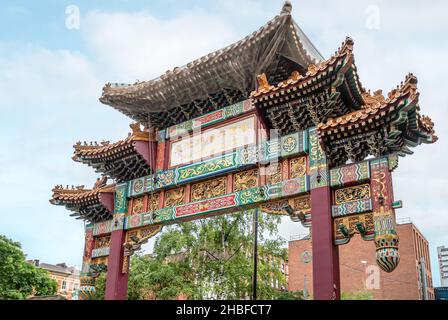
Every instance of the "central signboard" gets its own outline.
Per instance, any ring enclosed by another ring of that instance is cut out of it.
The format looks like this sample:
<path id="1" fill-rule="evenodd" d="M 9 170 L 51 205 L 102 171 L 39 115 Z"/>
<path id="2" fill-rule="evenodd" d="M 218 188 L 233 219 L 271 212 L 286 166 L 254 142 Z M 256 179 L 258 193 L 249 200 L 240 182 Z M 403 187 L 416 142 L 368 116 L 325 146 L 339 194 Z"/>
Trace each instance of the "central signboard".
<path id="1" fill-rule="evenodd" d="M 197 162 L 216 155 L 248 145 L 256 143 L 256 119 L 254 115 L 225 125 L 197 133 L 193 133 L 193 135 L 184 137 L 171 143 L 170 156 L 170 167 L 173 167 L 194 162 Z"/>

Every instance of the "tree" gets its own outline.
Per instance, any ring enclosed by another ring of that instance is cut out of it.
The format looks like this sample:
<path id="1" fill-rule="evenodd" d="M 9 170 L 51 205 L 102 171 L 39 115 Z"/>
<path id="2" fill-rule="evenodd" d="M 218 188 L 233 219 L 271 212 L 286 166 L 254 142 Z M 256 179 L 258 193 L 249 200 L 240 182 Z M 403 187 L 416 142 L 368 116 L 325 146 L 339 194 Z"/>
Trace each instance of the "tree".
<path id="1" fill-rule="evenodd" d="M 303 293 L 303 291 L 283 291 L 279 293 L 276 298 L 278 300 L 305 300 Z"/>
<path id="2" fill-rule="evenodd" d="M 106 281 L 106 272 L 101 272 L 95 280 L 95 291 L 92 298 L 94 300 L 104 300 L 105 295 Z"/>
<path id="3" fill-rule="evenodd" d="M 252 295 L 253 253 L 253 211 L 248 211 L 227 215 L 223 215 L 167 227 L 161 235 L 156 240 L 152 257 L 136 257 L 132 258 L 129 283 L 129 299 L 139 299 L 151 297 L 157 299 L 175 299 L 181 296 L 191 299 L 215 298 L 222 299 L 243 299 L 248 298 Z M 286 278 L 282 271 L 281 264 L 287 257 L 287 251 L 282 247 L 284 240 L 277 236 L 277 227 L 280 221 L 280 216 L 260 214 L 259 215 L 258 280 L 257 290 L 259 299 L 273 299 L 277 297 L 282 287 L 286 288 Z"/>
<path id="4" fill-rule="evenodd" d="M 373 300 L 374 298 L 374 296 L 372 292 L 370 291 L 358 291 L 356 292 L 349 292 L 351 293 L 343 292 L 341 294 L 341 300 Z"/>
<path id="5" fill-rule="evenodd" d="M 222 215 L 166 227 L 158 237 L 154 246 L 153 254 L 149 255 L 136 254 L 132 257 L 128 285 L 128 299 L 132 300 L 145 299 L 177 299 L 181 297 L 192 299 L 205 299 L 209 298 L 228 299 L 243 299 L 251 297 L 252 291 L 253 257 L 253 211 L 247 211 L 226 215 Z M 287 249 L 282 247 L 284 240 L 277 236 L 281 216 L 270 215 L 259 213 L 258 279 L 257 294 L 259 299 L 301 299 L 300 294 L 285 294 L 280 288 L 286 288 L 286 279 L 280 264 L 287 259 Z M 104 298 L 104 280 L 101 276 L 97 278 L 95 299 L 100 299 Z"/>
<path id="6" fill-rule="evenodd" d="M 22 251 L 20 243 L 13 241 L 0 234 L 0 298 L 5 299 L 25 299 L 32 295 L 38 296 L 43 295 L 51 295 L 56 293 L 57 287 L 57 282 L 49 278 L 47 271 L 38 268 L 26 262 L 25 256 Z"/>

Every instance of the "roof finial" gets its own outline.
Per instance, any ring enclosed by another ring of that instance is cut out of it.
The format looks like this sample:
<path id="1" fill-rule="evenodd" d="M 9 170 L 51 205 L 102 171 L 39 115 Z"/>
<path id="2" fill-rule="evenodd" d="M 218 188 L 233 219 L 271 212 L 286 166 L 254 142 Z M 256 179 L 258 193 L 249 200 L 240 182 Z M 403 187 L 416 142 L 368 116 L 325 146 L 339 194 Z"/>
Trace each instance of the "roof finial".
<path id="1" fill-rule="evenodd" d="M 285 1 L 280 14 L 282 15 L 286 15 L 291 14 L 292 10 L 292 5 L 290 1 Z"/>

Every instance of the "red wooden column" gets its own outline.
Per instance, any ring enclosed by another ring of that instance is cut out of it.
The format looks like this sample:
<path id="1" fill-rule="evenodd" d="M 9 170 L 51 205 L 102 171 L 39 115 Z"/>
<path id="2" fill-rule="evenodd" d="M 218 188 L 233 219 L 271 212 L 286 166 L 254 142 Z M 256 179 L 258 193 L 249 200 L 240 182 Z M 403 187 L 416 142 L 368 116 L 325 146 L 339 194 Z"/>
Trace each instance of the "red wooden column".
<path id="1" fill-rule="evenodd" d="M 93 224 L 86 224 L 85 229 L 85 242 L 83 258 L 81 275 L 80 276 L 80 283 L 79 300 L 89 300 L 93 297 L 95 290 L 95 279 L 92 275 L 90 271 L 91 260 L 92 255 L 92 251 L 94 247 Z"/>
<path id="2" fill-rule="evenodd" d="M 123 245 L 125 241 L 124 219 L 127 208 L 127 183 L 117 185 L 115 195 L 114 217 L 113 218 L 114 221 L 113 230 L 111 234 L 110 249 L 107 272 L 106 285 L 105 300 L 127 300 L 128 278 L 128 274 L 127 270 L 123 270 L 124 254 L 124 249 Z"/>
<path id="3" fill-rule="evenodd" d="M 313 266 L 313 296 L 315 300 L 331 300 L 340 299 L 340 285 L 339 262 L 338 247 L 334 245 L 333 234 L 333 221 L 331 211 L 331 202 L 332 198 L 331 191 L 329 184 L 329 173 L 325 156 L 319 144 L 317 134 L 315 129 L 309 129 L 309 153 L 311 197 L 312 246 Z"/>

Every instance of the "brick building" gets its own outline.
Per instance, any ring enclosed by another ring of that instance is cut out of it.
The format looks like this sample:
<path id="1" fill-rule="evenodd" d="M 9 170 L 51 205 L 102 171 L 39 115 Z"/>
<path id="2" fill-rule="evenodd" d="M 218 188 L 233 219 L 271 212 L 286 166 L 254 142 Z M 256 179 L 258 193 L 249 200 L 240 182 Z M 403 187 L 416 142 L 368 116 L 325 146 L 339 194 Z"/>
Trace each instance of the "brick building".
<path id="1" fill-rule="evenodd" d="M 376 265 L 375 256 L 375 245 L 371 242 L 363 241 L 358 234 L 354 236 L 348 244 L 339 247 L 341 286 L 341 291 L 347 293 L 370 291 L 374 294 L 374 298 L 380 300 L 407 300 L 434 299 L 434 292 L 430 264 L 428 241 L 411 221 L 408 219 L 397 223 L 397 232 L 400 238 L 400 262 L 396 270 L 391 273 L 384 272 Z M 308 235 L 299 239 L 293 238 L 289 243 L 289 276 L 288 291 L 305 290 L 312 295 L 312 245 Z"/>
<path id="2" fill-rule="evenodd" d="M 61 263 L 54 265 L 52 264 L 42 263 L 38 260 L 29 260 L 28 262 L 36 266 L 36 267 L 44 269 L 48 271 L 50 278 L 56 280 L 58 285 L 57 288 L 57 294 L 69 300 L 77 300 L 78 289 L 80 288 L 80 271 L 73 267 L 68 267 L 65 263 Z"/>
<path id="3" fill-rule="evenodd" d="M 448 287 L 448 247 L 442 246 L 438 246 L 440 247 L 437 247 L 438 254 L 438 258 L 440 274 L 441 287 Z"/>

